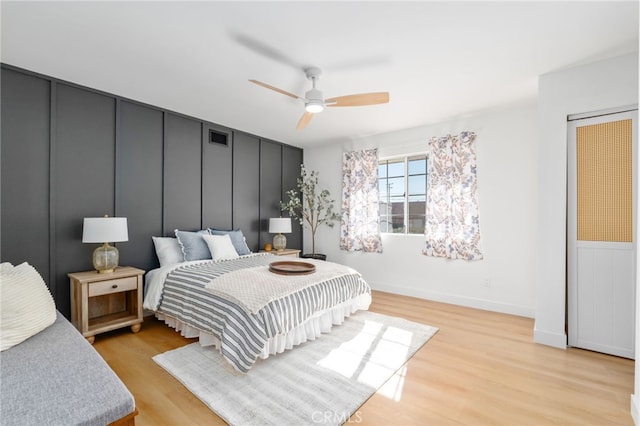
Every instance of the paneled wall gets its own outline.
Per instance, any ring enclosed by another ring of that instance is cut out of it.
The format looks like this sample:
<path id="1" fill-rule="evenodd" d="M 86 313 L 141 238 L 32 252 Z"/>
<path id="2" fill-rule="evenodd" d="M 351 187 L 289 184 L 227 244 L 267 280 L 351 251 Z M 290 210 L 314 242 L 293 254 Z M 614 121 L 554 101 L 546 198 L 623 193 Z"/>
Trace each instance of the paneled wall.
<path id="1" fill-rule="evenodd" d="M 303 156 L 301 149 L 144 104 L 8 66 L 2 64 L 1 85 L 1 208 L 0 259 L 17 264 L 26 260 L 38 269 L 51 289 L 58 309 L 68 317 L 70 312 L 68 273 L 92 269 L 91 254 L 97 245 L 81 243 L 83 218 L 105 215 L 128 217 L 129 241 L 117 244 L 121 256 L 120 263 L 148 270 L 158 266 L 151 236 L 172 235 L 174 229 L 195 230 L 207 227 L 223 229 L 240 228 L 245 233 L 249 247 L 255 252 L 273 237 L 268 231 L 268 218 L 280 215 L 278 204 L 287 190 L 295 186 Z M 294 233 L 287 235 L 289 247 L 302 247 L 302 229 L 293 222 Z"/>

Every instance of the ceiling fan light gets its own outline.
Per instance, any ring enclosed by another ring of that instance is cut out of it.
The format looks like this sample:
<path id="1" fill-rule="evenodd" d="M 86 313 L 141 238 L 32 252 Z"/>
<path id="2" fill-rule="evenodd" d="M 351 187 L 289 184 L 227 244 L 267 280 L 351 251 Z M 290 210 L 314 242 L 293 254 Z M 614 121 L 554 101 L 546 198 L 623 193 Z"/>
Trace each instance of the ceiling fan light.
<path id="1" fill-rule="evenodd" d="M 318 113 L 323 111 L 324 107 L 321 102 L 317 102 L 312 101 L 305 103 L 305 110 L 310 113 Z"/>

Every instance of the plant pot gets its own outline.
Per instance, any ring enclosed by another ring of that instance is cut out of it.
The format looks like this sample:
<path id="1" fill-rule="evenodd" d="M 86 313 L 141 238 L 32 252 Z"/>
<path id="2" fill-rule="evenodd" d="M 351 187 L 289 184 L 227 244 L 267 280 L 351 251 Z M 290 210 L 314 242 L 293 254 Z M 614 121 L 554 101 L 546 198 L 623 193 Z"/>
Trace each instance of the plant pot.
<path id="1" fill-rule="evenodd" d="M 317 254 L 305 253 L 307 254 L 303 254 L 299 257 L 304 258 L 313 259 L 326 261 L 326 254 Z"/>

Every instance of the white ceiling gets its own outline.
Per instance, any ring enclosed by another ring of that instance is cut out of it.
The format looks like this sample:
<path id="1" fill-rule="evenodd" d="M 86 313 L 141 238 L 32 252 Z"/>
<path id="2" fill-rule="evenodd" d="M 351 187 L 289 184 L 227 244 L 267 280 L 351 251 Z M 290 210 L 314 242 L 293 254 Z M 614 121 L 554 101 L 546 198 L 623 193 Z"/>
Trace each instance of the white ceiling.
<path id="1" fill-rule="evenodd" d="M 638 50 L 638 0 L 622 2 L 555 2 L 485 1 L 341 2 L 19 2 L 1 1 L 2 27 L 1 57 L 3 62 L 297 146 L 351 139 L 430 124 L 495 106 L 536 100 L 538 75 L 578 64 Z M 311 85 L 301 69 L 316 65 L 324 70 L 318 86 L 327 97 L 374 91 L 390 91 L 390 104 L 350 108 L 330 108 L 316 116 L 303 132 L 294 129 L 304 109 L 301 102 L 247 82 L 254 78 L 302 96 Z"/>

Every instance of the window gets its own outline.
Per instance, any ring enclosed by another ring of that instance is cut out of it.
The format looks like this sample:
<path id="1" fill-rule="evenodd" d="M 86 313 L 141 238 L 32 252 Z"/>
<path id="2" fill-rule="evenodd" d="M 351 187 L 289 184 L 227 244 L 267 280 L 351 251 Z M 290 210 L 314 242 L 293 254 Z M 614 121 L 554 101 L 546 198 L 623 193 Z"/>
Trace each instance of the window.
<path id="1" fill-rule="evenodd" d="M 417 234 L 424 234 L 425 227 L 426 207 L 427 173 L 427 154 L 389 159 L 379 161 L 378 176 L 380 199 L 380 218 L 381 232 L 386 233 Z"/>

